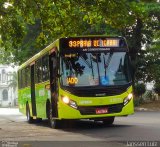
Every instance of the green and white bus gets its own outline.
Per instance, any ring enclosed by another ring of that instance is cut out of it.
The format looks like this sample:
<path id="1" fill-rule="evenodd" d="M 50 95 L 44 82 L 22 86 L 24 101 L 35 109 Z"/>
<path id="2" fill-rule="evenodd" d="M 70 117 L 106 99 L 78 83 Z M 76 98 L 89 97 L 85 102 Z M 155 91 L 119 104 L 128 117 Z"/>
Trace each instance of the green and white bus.
<path id="1" fill-rule="evenodd" d="M 131 67 L 129 55 L 129 52 L 125 38 L 121 37 L 93 36 L 85 36 L 81 37 L 71 37 L 58 39 L 34 56 L 20 66 L 18 72 L 18 83 L 19 87 L 18 94 L 19 108 L 22 113 L 26 114 L 28 122 L 31 122 L 35 119 L 43 119 L 48 118 L 49 121 L 52 128 L 58 128 L 62 120 L 86 119 L 90 119 L 98 121 L 103 121 L 104 124 L 113 124 L 115 116 L 124 116 L 135 113 L 134 112 L 131 73 Z"/>

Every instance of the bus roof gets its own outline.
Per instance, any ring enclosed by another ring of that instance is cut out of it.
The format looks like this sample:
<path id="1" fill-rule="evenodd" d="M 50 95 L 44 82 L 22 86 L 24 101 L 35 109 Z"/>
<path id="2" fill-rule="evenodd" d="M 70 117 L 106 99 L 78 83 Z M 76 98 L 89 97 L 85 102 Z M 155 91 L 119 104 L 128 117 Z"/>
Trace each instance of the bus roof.
<path id="1" fill-rule="evenodd" d="M 58 47 L 59 39 L 58 39 L 52 43 L 42 50 L 29 59 L 25 62 L 19 66 L 18 70 L 20 70 L 29 65 L 33 62 L 35 61 L 42 56 L 51 50 L 55 47 Z"/>

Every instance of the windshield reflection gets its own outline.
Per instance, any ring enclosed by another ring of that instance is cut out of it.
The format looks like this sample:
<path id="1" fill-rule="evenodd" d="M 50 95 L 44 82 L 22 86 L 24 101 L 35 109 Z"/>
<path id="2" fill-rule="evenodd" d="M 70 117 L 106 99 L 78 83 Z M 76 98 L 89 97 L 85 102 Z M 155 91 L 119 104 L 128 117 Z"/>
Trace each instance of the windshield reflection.
<path id="1" fill-rule="evenodd" d="M 61 81 L 63 86 L 72 86 L 76 87 L 91 86 L 106 86 L 123 85 L 129 83 L 131 80 L 131 78 L 129 70 L 129 63 L 128 56 L 126 52 L 103 52 L 99 53 L 87 53 L 65 54 L 61 55 Z"/>

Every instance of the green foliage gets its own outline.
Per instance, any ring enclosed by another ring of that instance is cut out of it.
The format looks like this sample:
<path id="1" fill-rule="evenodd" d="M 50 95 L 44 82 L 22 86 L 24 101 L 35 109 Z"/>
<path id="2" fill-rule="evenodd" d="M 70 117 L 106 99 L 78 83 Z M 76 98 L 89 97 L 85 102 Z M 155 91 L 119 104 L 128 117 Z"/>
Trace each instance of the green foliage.
<path id="1" fill-rule="evenodd" d="M 142 96 L 145 92 L 146 91 L 146 87 L 144 83 L 138 83 L 134 85 L 134 96 L 135 94 L 134 105 L 137 106 L 138 106 L 144 102 L 143 98 L 142 97 Z"/>
<path id="2" fill-rule="evenodd" d="M 137 19 L 137 24 L 134 26 L 132 26 L 132 29 L 127 29 L 126 37 L 127 37 L 129 41 L 130 53 L 133 61 L 135 72 L 135 77 L 134 81 L 136 82 L 140 81 L 149 82 L 154 80 L 155 82 L 160 76 L 160 63 L 159 59 L 160 53 L 159 38 L 160 19 L 159 15 L 160 11 L 160 5 L 155 1 L 151 1 L 146 3 L 146 1 L 142 4 L 143 8 L 143 15 Z M 144 48 L 146 49 L 141 49 Z"/>
<path id="3" fill-rule="evenodd" d="M 15 0 L 11 0 L 9 1 L 11 5 L 6 8 L 4 6 L 6 0 L 1 0 L 0 5 L 0 32 L 1 36 L 0 43 L 1 52 L 0 57 L 0 62 L 2 63 L 15 62 L 20 64 L 25 61 L 43 48 L 49 44 L 54 40 L 60 37 L 83 35 L 98 35 L 102 34 L 107 35 L 121 35 L 126 37 L 129 44 L 131 58 L 134 64 L 137 81 L 140 79 L 147 80 L 147 75 L 149 72 L 145 70 L 148 65 L 148 59 L 144 58 L 145 53 L 141 51 L 143 44 L 150 45 L 153 40 L 155 33 L 159 28 L 160 16 L 159 18 L 160 10 L 160 5 L 158 5 L 156 0 L 145 0 L 141 1 L 135 0 L 123 0 L 119 1 L 103 0 L 94 0 L 90 1 L 80 0 L 42 0 L 44 1 L 36 0 L 25 0 L 21 1 Z M 155 70 L 154 65 L 150 71 Z"/>
<path id="4" fill-rule="evenodd" d="M 136 84 L 135 85 L 134 90 L 134 94 L 139 97 L 140 96 L 141 96 L 145 93 L 146 89 L 146 87 L 144 83 L 138 83 Z"/>
<path id="5" fill-rule="evenodd" d="M 160 96 L 160 82 L 156 83 L 155 83 L 154 87 L 154 91 Z"/>
<path id="6" fill-rule="evenodd" d="M 145 90 L 147 91 L 143 94 L 143 98 L 146 102 L 148 100 L 152 100 L 153 98 L 153 91 L 151 90 Z"/>
<path id="7" fill-rule="evenodd" d="M 160 31 L 157 31 L 154 35 L 152 43 L 146 47 L 146 52 L 145 52 L 143 60 L 144 60 L 143 69 L 142 68 L 143 72 L 143 75 L 142 75 L 145 79 L 143 80 L 147 81 L 151 81 L 160 82 L 160 57 L 159 59 L 160 55 Z"/>
<path id="8" fill-rule="evenodd" d="M 144 102 L 142 98 L 137 98 L 135 99 L 134 100 L 134 106 L 136 107 L 142 104 L 144 103 L 142 102 Z"/>
<path id="9" fill-rule="evenodd" d="M 139 106 L 139 99 L 134 99 L 134 105 L 135 107 Z"/>
<path id="10" fill-rule="evenodd" d="M 5 48 L 5 51 L 9 52 L 12 55 L 15 62 L 22 62 L 37 52 L 57 38 L 67 36 L 71 36 L 91 34 L 105 34 L 109 35 L 116 34 L 121 35 L 120 30 L 126 26 L 132 25 L 135 21 L 135 15 L 130 15 L 129 12 L 134 10 L 139 11 L 136 6 L 136 2 L 130 2 L 127 0 L 117 1 L 95 0 L 91 1 L 77 0 L 61 0 L 57 1 L 45 0 L 42 1 L 38 0 L 24 0 L 22 1 L 12 0 L 9 2 L 13 5 L 5 9 L 2 4 L 2 8 L 5 12 L 1 19 L 0 24 L 1 25 L 0 32 L 2 36 L 2 41 L 1 46 Z M 5 0 L 1 3 L 4 4 Z M 35 29 L 36 26 L 40 26 Z"/>

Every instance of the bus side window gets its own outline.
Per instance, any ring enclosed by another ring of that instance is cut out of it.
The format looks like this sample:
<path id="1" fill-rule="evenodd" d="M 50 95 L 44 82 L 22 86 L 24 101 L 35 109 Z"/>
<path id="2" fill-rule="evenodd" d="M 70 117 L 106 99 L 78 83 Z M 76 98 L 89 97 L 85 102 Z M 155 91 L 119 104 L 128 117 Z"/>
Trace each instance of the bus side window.
<path id="1" fill-rule="evenodd" d="M 35 83 L 39 83 L 42 82 L 42 64 L 41 60 L 42 62 L 41 58 L 37 60 L 35 66 Z"/>
<path id="2" fill-rule="evenodd" d="M 25 71 L 26 75 L 26 86 L 30 86 L 30 67 L 26 67 L 26 73 Z"/>
<path id="3" fill-rule="evenodd" d="M 48 59 L 49 61 L 48 55 L 46 55 L 42 57 L 42 81 L 46 81 L 49 80 L 49 64 L 48 66 L 49 62 Z"/>

